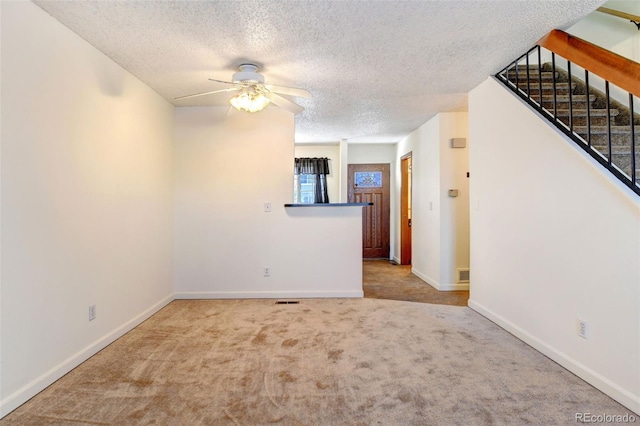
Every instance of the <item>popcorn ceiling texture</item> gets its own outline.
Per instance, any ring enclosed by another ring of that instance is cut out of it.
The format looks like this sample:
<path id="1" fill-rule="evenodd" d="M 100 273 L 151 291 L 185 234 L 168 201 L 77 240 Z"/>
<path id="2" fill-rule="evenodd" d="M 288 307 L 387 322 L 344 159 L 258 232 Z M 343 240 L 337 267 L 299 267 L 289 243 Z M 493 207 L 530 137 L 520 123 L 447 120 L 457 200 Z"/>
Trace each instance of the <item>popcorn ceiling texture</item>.
<path id="1" fill-rule="evenodd" d="M 351 142 L 396 142 L 440 112 L 466 110 L 466 93 L 520 55 L 551 29 L 565 29 L 603 4 L 603 0 L 542 1 L 538 0 L 416 1 L 206 1 L 48 1 L 36 0 L 36 4 L 136 76 L 176 106 L 225 105 L 230 95 L 225 93 L 179 101 L 172 100 L 182 95 L 215 90 L 221 86 L 208 78 L 229 81 L 240 63 L 250 61 L 260 64 L 267 83 L 305 88 L 312 93 L 314 99 L 293 99 L 307 109 L 296 118 L 296 142 L 320 142 L 347 139 Z"/>

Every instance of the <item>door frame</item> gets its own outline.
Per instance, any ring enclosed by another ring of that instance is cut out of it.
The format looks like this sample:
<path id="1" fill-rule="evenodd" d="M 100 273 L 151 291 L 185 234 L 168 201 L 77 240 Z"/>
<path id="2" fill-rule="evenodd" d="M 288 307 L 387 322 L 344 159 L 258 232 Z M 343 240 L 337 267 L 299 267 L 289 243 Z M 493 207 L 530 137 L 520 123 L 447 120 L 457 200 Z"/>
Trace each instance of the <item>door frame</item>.
<path id="1" fill-rule="evenodd" d="M 413 185 L 412 184 L 412 150 L 401 157 L 401 177 L 400 200 L 400 265 L 411 265 L 412 251 L 412 230 L 411 226 L 412 192 Z"/>

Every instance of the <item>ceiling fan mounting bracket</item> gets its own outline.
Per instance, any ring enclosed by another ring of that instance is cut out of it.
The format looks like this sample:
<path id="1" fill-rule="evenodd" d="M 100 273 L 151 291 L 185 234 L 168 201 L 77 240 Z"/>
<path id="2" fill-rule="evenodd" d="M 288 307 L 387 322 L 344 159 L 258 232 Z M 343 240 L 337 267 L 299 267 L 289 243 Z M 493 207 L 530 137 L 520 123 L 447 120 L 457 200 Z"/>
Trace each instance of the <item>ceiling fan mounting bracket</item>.
<path id="1" fill-rule="evenodd" d="M 238 66 L 238 70 L 240 71 L 253 72 L 257 72 L 259 68 L 259 66 L 253 63 L 243 63 Z"/>
<path id="2" fill-rule="evenodd" d="M 235 84 L 235 82 L 245 82 L 249 83 L 253 82 L 263 84 L 265 80 L 263 75 L 257 72 L 258 66 L 254 64 L 250 63 L 245 63 L 238 66 L 239 71 L 233 74 L 232 80 Z"/>

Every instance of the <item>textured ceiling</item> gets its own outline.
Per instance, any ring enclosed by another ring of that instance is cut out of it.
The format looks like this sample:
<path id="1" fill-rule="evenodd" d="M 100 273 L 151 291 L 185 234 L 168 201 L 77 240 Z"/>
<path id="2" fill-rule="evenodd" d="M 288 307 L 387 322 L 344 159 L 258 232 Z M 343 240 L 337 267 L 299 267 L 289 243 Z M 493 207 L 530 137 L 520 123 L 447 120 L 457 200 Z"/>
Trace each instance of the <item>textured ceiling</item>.
<path id="1" fill-rule="evenodd" d="M 176 106 L 225 105 L 229 93 L 175 101 L 175 97 L 222 88 L 210 78 L 229 81 L 239 64 L 248 61 L 260 64 L 267 83 L 305 88 L 313 95 L 313 99 L 294 99 L 307 110 L 296 117 L 296 142 L 325 142 L 346 139 L 350 142 L 397 142 L 439 112 L 466 110 L 466 93 L 530 47 L 552 28 L 566 28 L 601 5 L 604 0 L 590 0 L 358 1 L 271 1 L 34 1 L 39 6 L 140 79 Z"/>

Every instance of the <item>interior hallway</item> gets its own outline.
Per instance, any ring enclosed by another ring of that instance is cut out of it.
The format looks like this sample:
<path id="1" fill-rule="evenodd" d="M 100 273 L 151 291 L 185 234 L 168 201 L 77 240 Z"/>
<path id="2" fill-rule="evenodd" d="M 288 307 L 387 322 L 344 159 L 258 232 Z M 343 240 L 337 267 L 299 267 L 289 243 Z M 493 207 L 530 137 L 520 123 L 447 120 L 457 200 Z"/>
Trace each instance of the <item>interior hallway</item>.
<path id="1" fill-rule="evenodd" d="M 363 260 L 363 280 L 364 298 L 384 299 L 459 306 L 466 306 L 469 298 L 469 291 L 439 291 L 412 274 L 410 265 L 398 265 L 386 260 Z"/>

